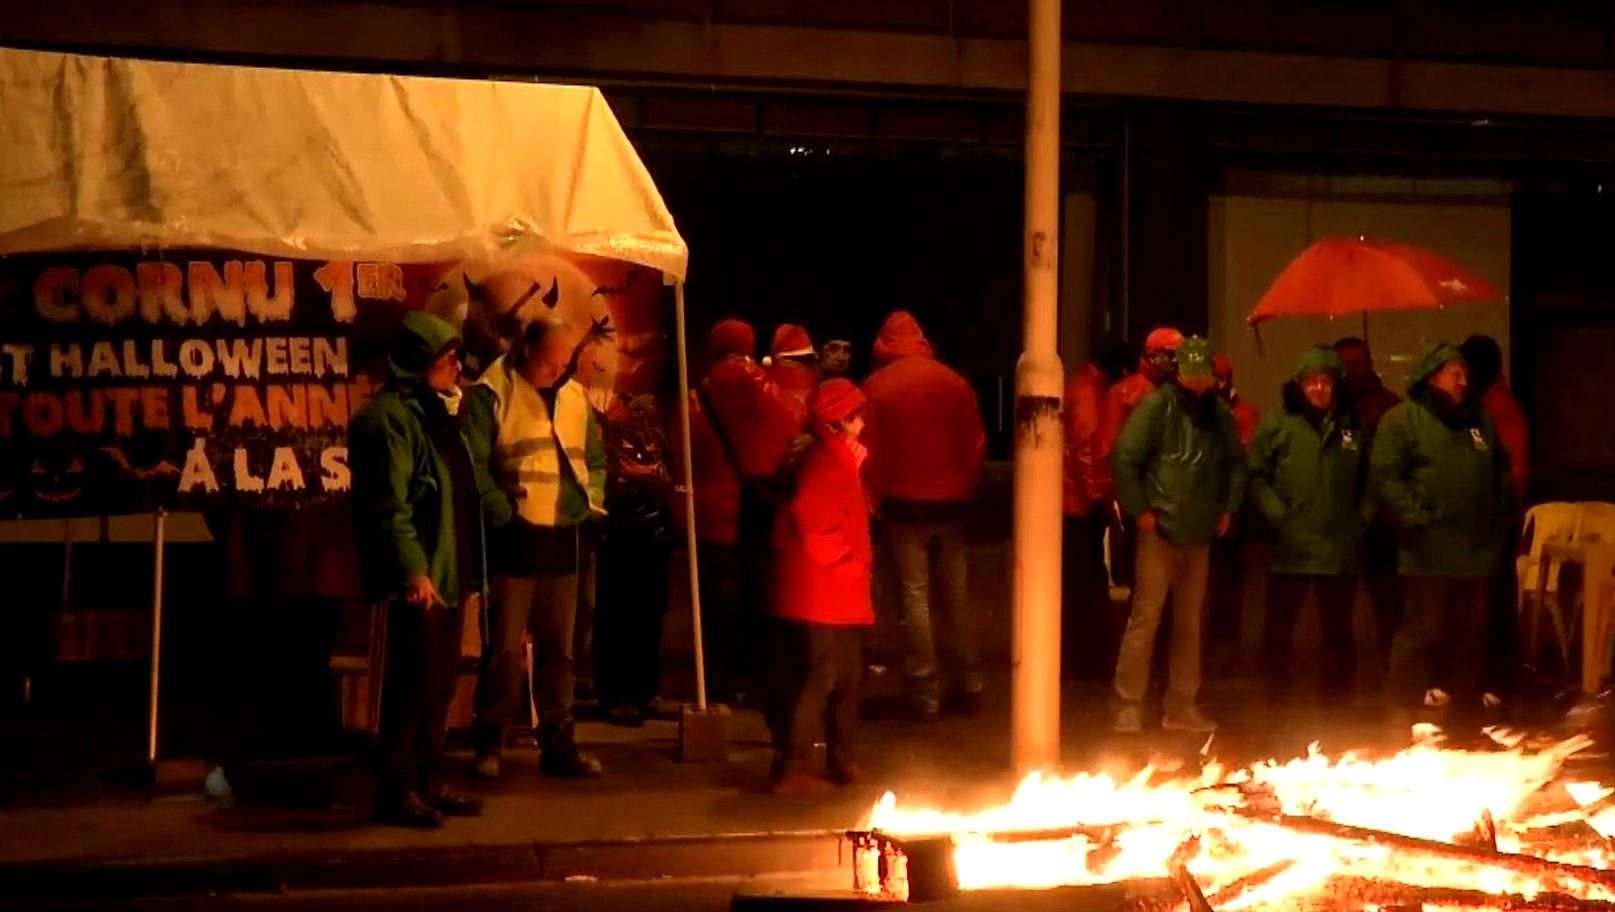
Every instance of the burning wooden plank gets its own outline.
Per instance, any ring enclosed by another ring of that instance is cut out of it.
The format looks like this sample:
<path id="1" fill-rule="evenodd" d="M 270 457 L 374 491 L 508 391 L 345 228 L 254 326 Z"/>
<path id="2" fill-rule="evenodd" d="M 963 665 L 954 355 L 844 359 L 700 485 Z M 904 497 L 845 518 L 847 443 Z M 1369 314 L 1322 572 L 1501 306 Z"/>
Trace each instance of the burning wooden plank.
<path id="1" fill-rule="evenodd" d="M 1313 818 L 1288 815 L 1269 816 L 1236 811 L 1234 815 L 1272 824 L 1292 831 L 1326 836 L 1348 842 L 1383 845 L 1401 852 L 1420 854 L 1429 857 L 1502 869 L 1517 874 L 1541 879 L 1551 884 L 1578 883 L 1597 885 L 1615 891 L 1615 871 L 1562 863 L 1539 857 L 1457 845 Z"/>

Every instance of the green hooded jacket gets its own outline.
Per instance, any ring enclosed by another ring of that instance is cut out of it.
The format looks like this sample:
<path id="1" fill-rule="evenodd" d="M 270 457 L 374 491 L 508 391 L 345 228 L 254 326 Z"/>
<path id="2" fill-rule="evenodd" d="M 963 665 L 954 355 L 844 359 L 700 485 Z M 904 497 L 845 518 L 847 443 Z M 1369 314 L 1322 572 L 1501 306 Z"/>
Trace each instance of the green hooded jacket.
<path id="1" fill-rule="evenodd" d="M 1112 451 L 1111 461 L 1118 501 L 1128 514 L 1136 517 L 1148 511 L 1155 513 L 1160 536 L 1184 549 L 1207 545 L 1216 539 L 1220 517 L 1225 513 L 1236 516 L 1244 497 L 1246 462 L 1231 411 L 1216 395 L 1208 394 L 1198 398 L 1169 382 L 1145 396 L 1129 417 Z"/>
<path id="2" fill-rule="evenodd" d="M 447 322 L 424 312 L 412 311 L 404 316 L 401 329 L 388 362 L 389 384 L 354 415 L 349 428 L 350 460 L 353 478 L 353 500 L 361 563 L 368 596 L 377 600 L 399 598 L 413 581 L 426 574 L 442 599 L 452 606 L 460 596 L 453 517 L 453 494 L 449 468 L 432 443 L 421 395 L 436 395 L 422 388 L 423 376 L 433 360 L 460 337 Z"/>
<path id="3" fill-rule="evenodd" d="M 1263 421 L 1252 438 L 1249 451 L 1250 502 L 1276 533 L 1270 567 L 1273 573 L 1329 576 L 1350 575 L 1357 571 L 1365 525 L 1361 505 L 1369 453 L 1369 438 L 1355 412 L 1343 401 L 1342 364 L 1332 348 L 1314 347 L 1301 359 L 1284 390 L 1284 411 Z M 1336 379 L 1336 407 L 1320 418 L 1313 416 L 1298 383 L 1302 375 L 1324 372 Z"/>
<path id="4" fill-rule="evenodd" d="M 1462 356 L 1450 344 L 1430 347 L 1409 375 L 1408 400 L 1386 414 L 1378 428 L 1371 455 L 1371 490 L 1399 521 L 1399 568 L 1402 575 L 1476 580 L 1488 577 L 1495 571 L 1505 546 L 1509 492 L 1507 459 L 1488 417 L 1471 402 L 1453 407 L 1428 386 L 1428 379 L 1446 363 Z"/>

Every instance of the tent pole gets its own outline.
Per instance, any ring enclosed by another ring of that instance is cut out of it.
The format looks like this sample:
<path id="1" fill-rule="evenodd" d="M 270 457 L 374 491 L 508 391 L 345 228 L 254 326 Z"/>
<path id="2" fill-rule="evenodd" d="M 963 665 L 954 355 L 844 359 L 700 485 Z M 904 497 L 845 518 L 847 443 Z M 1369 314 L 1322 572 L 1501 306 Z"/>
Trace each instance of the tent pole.
<path id="1" fill-rule="evenodd" d="M 149 763 L 156 764 L 158 752 L 158 707 L 160 676 L 161 640 L 166 519 L 166 509 L 159 508 L 154 515 L 154 578 L 152 600 L 152 649 L 150 675 L 147 754 Z"/>
<path id="2" fill-rule="evenodd" d="M 690 597 L 694 636 L 693 649 L 696 683 L 697 707 L 702 713 L 708 709 L 704 666 L 703 631 L 698 566 L 698 549 L 695 515 L 690 413 L 690 388 L 688 363 L 684 281 L 675 283 L 675 314 L 681 448 L 683 459 L 683 488 Z"/>
<path id="3" fill-rule="evenodd" d="M 1023 320 L 1023 352 L 1017 366 L 1014 466 L 1012 674 L 1012 759 L 1018 773 L 1054 769 L 1060 754 L 1060 702 L 1063 421 L 1064 370 L 1057 350 L 1059 235 L 1059 146 L 1062 48 L 1060 0 L 1029 0 L 1029 75 L 1027 92 Z"/>

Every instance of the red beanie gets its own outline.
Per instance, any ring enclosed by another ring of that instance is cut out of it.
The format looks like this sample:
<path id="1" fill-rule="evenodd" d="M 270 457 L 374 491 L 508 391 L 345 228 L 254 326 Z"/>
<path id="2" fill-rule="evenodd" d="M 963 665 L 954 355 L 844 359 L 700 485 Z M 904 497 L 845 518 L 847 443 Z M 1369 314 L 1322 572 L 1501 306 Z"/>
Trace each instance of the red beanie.
<path id="1" fill-rule="evenodd" d="M 774 359 L 815 356 L 817 354 L 807 330 L 800 325 L 792 324 L 782 324 L 776 330 L 773 337 L 769 356 Z"/>
<path id="2" fill-rule="evenodd" d="M 709 360 L 715 361 L 727 356 L 735 355 L 749 357 L 754 354 L 756 346 L 755 332 L 751 325 L 739 319 L 725 319 L 714 325 L 709 331 L 706 343 L 706 353 Z"/>
<path id="3" fill-rule="evenodd" d="M 815 388 L 809 396 L 808 403 L 809 410 L 816 421 L 825 424 L 841 421 L 858 412 L 865 405 L 865 398 L 856 384 L 844 378 L 837 378 L 826 381 Z"/>

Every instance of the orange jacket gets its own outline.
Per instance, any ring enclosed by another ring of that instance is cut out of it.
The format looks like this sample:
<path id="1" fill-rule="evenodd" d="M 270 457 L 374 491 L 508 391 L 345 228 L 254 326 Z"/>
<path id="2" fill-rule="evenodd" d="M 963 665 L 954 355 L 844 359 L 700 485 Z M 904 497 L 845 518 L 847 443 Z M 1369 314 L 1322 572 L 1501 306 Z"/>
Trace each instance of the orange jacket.
<path id="1" fill-rule="evenodd" d="M 1107 500 L 1112 496 L 1112 483 L 1107 462 L 1098 457 L 1101 420 L 1108 381 L 1103 371 L 1091 362 L 1080 365 L 1067 380 L 1065 410 L 1064 476 L 1064 513 L 1069 516 L 1083 516 L 1089 513 L 1095 503 Z"/>
<path id="2" fill-rule="evenodd" d="M 1483 396 L 1481 402 L 1483 409 L 1492 420 L 1495 431 L 1509 461 L 1511 489 L 1517 505 L 1523 505 L 1528 488 L 1530 467 L 1529 458 L 1529 423 L 1518 401 L 1513 395 L 1505 379 L 1499 378 Z"/>
<path id="3" fill-rule="evenodd" d="M 986 436 L 975 391 L 964 377 L 936 360 L 919 326 L 908 313 L 898 312 L 889 317 L 874 347 L 874 363 L 880 368 L 865 381 L 864 391 L 871 408 L 870 427 L 865 437 L 871 452 L 873 488 L 881 498 L 934 503 L 968 501 L 978 483 L 985 458 Z"/>

